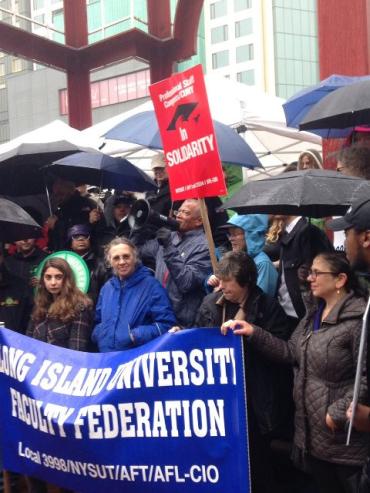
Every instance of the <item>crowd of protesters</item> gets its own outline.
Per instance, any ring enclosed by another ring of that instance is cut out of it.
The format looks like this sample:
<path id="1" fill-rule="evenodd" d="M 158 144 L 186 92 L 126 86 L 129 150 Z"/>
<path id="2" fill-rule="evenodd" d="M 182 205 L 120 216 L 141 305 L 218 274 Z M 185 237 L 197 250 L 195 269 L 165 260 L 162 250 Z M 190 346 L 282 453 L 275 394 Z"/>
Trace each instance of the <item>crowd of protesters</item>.
<path id="1" fill-rule="evenodd" d="M 42 220 L 36 210 L 28 210 L 43 226 L 43 237 L 37 240 L 25 238 L 12 245 L 2 245 L 0 256 L 0 319 L 6 327 L 51 344 L 80 351 L 120 351 L 144 344 L 170 330 L 174 332 L 193 327 L 218 327 L 224 335 L 230 330 L 243 338 L 245 358 L 252 492 L 359 493 L 370 492 L 369 446 L 370 442 L 370 357 L 364 375 L 357 409 L 351 407 L 362 319 L 366 304 L 370 275 L 370 198 L 359 199 L 344 217 L 315 225 L 306 217 L 256 214 L 228 216 L 225 211 L 219 211 L 220 199 L 216 197 L 206 200 L 219 263 L 213 272 L 199 201 L 194 198 L 177 204 L 171 201 L 165 162 L 160 154 L 152 161 L 152 169 L 158 186 L 157 193 L 146 194 L 146 200 L 154 211 L 177 220 L 177 231 L 147 223 L 141 228 L 134 228 L 129 214 L 137 198 L 133 193 L 116 191 L 102 201 L 88 194 L 85 187 L 55 178 L 51 194 L 53 214 Z M 370 175 L 370 147 L 360 143 L 344 148 L 338 156 L 337 172 L 367 179 Z M 43 259 L 49 254 L 61 250 L 73 251 L 86 262 L 90 278 L 89 289 L 85 295 L 78 289 L 69 262 L 60 258 Z M 308 149 L 299 156 L 296 169 L 322 168 L 321 155 Z M 346 252 L 336 252 L 327 232 L 330 228 L 335 231 L 344 230 Z M 35 478 L 27 478 L 29 492 L 46 492 L 46 484 Z M 347 422 L 353 413 L 355 427 L 350 446 L 345 446 Z"/>

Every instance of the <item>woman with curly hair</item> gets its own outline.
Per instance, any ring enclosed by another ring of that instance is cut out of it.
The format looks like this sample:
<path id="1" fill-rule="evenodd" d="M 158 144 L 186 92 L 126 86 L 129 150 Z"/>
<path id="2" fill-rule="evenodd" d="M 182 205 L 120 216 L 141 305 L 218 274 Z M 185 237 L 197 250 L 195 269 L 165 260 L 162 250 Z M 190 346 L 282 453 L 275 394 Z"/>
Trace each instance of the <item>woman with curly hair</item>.
<path id="1" fill-rule="evenodd" d="M 77 288 L 71 268 L 65 260 L 60 258 L 53 258 L 46 261 L 41 274 L 40 282 L 35 299 L 35 303 L 31 318 L 31 322 L 26 334 L 36 339 L 61 347 L 82 351 L 86 351 L 89 347 L 92 324 L 92 301 Z"/>
<path id="2" fill-rule="evenodd" d="M 276 218 L 273 214 L 270 218 L 270 225 L 268 230 L 266 234 L 266 239 L 264 249 L 263 251 L 267 254 L 277 269 L 279 265 L 280 253 L 280 240 L 285 228 L 285 222 L 283 216 L 276 216 Z"/>
<path id="3" fill-rule="evenodd" d="M 50 344 L 79 351 L 87 351 L 89 347 L 92 324 L 92 301 L 77 288 L 72 270 L 68 263 L 62 258 L 53 258 L 46 261 L 41 274 L 40 281 L 35 298 L 35 302 L 27 335 Z M 47 483 L 36 478 L 28 477 L 28 493 L 48 493 Z M 58 489 L 62 493 L 73 493 L 68 489 Z"/>

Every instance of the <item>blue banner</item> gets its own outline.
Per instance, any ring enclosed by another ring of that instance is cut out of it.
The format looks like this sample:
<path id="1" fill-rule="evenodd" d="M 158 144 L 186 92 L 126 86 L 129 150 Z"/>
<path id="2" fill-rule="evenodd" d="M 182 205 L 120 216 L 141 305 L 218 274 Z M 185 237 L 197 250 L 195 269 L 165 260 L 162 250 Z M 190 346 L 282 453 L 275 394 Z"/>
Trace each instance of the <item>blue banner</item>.
<path id="1" fill-rule="evenodd" d="M 0 329 L 0 344 L 1 434 L 5 469 L 41 478 L 48 482 L 86 493 L 102 492 L 151 493 L 174 492 L 247 493 L 250 489 L 246 413 L 246 400 L 243 370 L 242 338 L 232 335 L 222 336 L 218 329 L 194 329 L 164 335 L 142 347 L 120 352 L 98 354 L 78 352 L 49 345 L 5 329 Z"/>

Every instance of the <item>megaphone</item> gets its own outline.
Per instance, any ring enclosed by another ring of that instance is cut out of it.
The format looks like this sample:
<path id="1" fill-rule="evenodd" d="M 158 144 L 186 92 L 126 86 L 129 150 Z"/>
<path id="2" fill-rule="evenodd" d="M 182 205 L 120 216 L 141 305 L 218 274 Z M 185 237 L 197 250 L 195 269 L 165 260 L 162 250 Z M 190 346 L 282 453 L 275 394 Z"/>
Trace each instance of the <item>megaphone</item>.
<path id="1" fill-rule="evenodd" d="M 134 204 L 128 217 L 128 222 L 132 230 L 137 230 L 143 227 L 148 224 L 154 225 L 160 227 L 164 227 L 174 231 L 176 231 L 179 229 L 180 223 L 174 219 L 163 215 L 152 209 L 148 201 L 144 199 L 138 199 Z"/>

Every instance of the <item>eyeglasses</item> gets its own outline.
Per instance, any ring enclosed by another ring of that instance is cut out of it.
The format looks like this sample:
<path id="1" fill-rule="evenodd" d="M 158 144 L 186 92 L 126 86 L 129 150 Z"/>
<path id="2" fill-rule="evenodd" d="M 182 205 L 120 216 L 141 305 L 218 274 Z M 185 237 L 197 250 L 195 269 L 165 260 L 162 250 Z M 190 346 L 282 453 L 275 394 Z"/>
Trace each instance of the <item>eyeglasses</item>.
<path id="1" fill-rule="evenodd" d="M 86 240 L 90 239 L 90 235 L 80 234 L 75 234 L 77 235 L 72 235 L 72 240 Z"/>
<path id="2" fill-rule="evenodd" d="M 335 272 L 324 271 L 320 271 L 316 269 L 309 269 L 307 272 L 307 277 L 312 277 L 310 278 L 314 280 L 320 275 L 328 274 L 329 275 L 336 276 L 339 274 Z"/>
<path id="3" fill-rule="evenodd" d="M 186 217 L 192 216 L 191 215 L 191 211 L 183 210 L 179 209 L 181 210 L 175 211 L 173 213 L 175 217 L 176 217 L 180 215 L 182 215 Z"/>
<path id="4" fill-rule="evenodd" d="M 233 238 L 239 237 L 243 236 L 244 238 L 244 232 L 238 232 L 236 233 L 227 233 L 226 235 L 229 240 Z"/>

